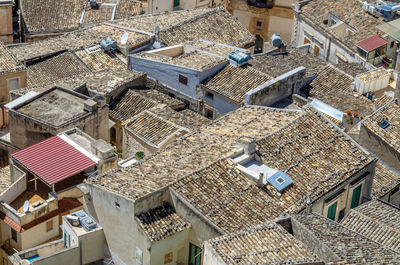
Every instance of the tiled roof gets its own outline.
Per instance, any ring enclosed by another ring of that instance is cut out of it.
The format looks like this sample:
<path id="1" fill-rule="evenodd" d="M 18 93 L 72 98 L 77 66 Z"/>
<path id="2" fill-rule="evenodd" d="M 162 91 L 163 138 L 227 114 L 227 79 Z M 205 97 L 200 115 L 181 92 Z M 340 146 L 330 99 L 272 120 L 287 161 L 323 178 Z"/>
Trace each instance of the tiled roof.
<path id="1" fill-rule="evenodd" d="M 165 204 L 159 207 L 154 208 L 146 212 L 137 215 L 138 222 L 151 242 L 159 241 L 163 239 L 167 238 L 175 234 L 190 228 L 192 226 L 183 220 L 175 211 L 169 203 L 165 203 Z"/>
<path id="2" fill-rule="evenodd" d="M 77 29 L 79 26 L 79 21 L 84 8 L 87 4 L 87 0 L 69 0 L 59 1 L 37 0 L 21 0 L 20 6 L 24 22 L 27 28 L 27 31 L 32 33 L 57 32 Z"/>
<path id="3" fill-rule="evenodd" d="M 211 124 L 203 128 L 198 132 L 185 136 L 169 147 L 149 157 L 143 162 L 128 169 L 123 169 L 90 179 L 87 182 L 98 185 L 132 199 L 136 199 L 162 187 L 170 184 L 176 180 L 185 176 L 190 173 L 205 167 L 224 157 L 232 155 L 232 147 L 236 144 L 238 137 L 243 136 L 255 137 L 259 139 L 285 126 L 299 116 L 299 112 L 274 109 L 262 107 L 248 106 L 237 109 L 231 113 L 215 121 Z"/>
<path id="4" fill-rule="evenodd" d="M 273 77 L 277 77 L 298 67 L 303 66 L 306 68 L 306 76 L 309 77 L 314 75 L 320 72 L 327 64 L 327 63 L 311 54 L 289 47 L 287 55 L 277 55 L 273 56 L 269 55 L 258 55 L 249 60 L 249 64 L 256 69 Z"/>
<path id="5" fill-rule="evenodd" d="M 242 230 L 251 226 L 264 223 L 270 216 L 270 212 L 280 208 L 268 202 L 268 195 L 249 180 L 243 173 L 239 171 L 231 161 L 227 159 L 215 163 L 206 168 L 192 174 L 179 180 L 170 187 L 204 216 L 226 233 Z"/>
<path id="6" fill-rule="evenodd" d="M 394 98 L 390 96 L 386 95 L 383 95 L 383 96 L 377 99 L 374 103 L 375 109 L 378 109 L 383 106 L 387 104 L 392 101 L 393 101 Z"/>
<path id="7" fill-rule="evenodd" d="M 27 86 L 36 86 L 41 84 L 45 84 L 52 83 L 57 80 L 67 77 L 85 73 L 88 73 L 89 71 L 86 67 L 76 60 L 76 59 L 70 52 L 66 52 L 59 55 L 53 57 L 44 61 L 32 65 L 27 67 Z"/>
<path id="8" fill-rule="evenodd" d="M 185 53 L 184 54 L 176 57 L 169 57 L 151 53 L 147 52 L 143 52 L 139 54 L 135 54 L 134 56 L 146 59 L 162 62 L 174 65 L 180 66 L 197 70 L 202 71 L 219 64 L 223 63 L 227 61 L 227 59 L 215 56 L 197 51 Z"/>
<path id="9" fill-rule="evenodd" d="M 353 209 L 349 212 L 341 222 L 341 224 L 358 233 L 395 251 L 400 252 L 400 232 L 398 229 L 400 225 L 400 209 L 388 203 L 377 200 L 373 200 Z"/>
<path id="10" fill-rule="evenodd" d="M 378 35 L 376 34 L 374 35 L 369 37 L 358 42 L 356 45 L 361 48 L 367 52 L 373 51 L 374 50 L 382 46 L 387 44 L 387 41 Z"/>
<path id="11" fill-rule="evenodd" d="M 184 128 L 179 127 L 175 124 L 156 115 L 149 111 L 145 110 L 136 116 L 132 119 L 130 121 L 126 126 L 133 131 L 141 137 L 155 146 L 159 145 L 169 138 L 172 134 L 177 133 Z"/>
<path id="12" fill-rule="evenodd" d="M 63 90 L 56 87 L 56 88 L 47 91 L 42 94 L 32 101 L 26 103 L 19 107 L 13 110 L 35 119 L 45 122 L 54 126 L 59 126 L 71 120 L 82 116 L 88 113 L 83 107 L 83 103 L 87 98 L 83 96 L 78 96 L 73 93 L 69 93 Z"/>
<path id="13" fill-rule="evenodd" d="M 109 21 L 113 19 L 113 15 L 115 11 L 115 19 L 128 18 L 139 14 L 141 9 L 141 2 L 132 0 L 105 1 L 105 3 L 99 3 L 98 9 L 92 9 L 88 3 L 88 1 L 82 0 L 46 1 L 48 0 L 21 0 L 21 10 L 23 18 L 27 28 L 27 33 L 48 33 L 69 31 L 78 29 L 79 27 L 100 22 Z M 82 17 L 82 25 L 80 23 Z"/>
<path id="14" fill-rule="evenodd" d="M 149 110 L 149 111 L 166 120 L 172 122 L 177 125 L 188 129 L 194 131 L 201 127 L 211 123 L 211 121 L 203 116 L 196 113 L 188 109 L 181 111 L 175 111 L 168 107 L 161 108 L 153 108 Z"/>
<path id="15" fill-rule="evenodd" d="M 299 215 L 291 218 L 296 220 L 312 234 L 315 239 L 312 244 L 323 244 L 337 256 L 337 259 L 327 260 L 325 261 L 338 261 L 345 260 L 350 261 L 345 264 L 400 264 L 399 258 L 400 258 L 399 254 L 357 233 L 338 223 L 324 217 L 314 214 L 308 214 L 304 215 Z"/>
<path id="16" fill-rule="evenodd" d="M 283 129 L 257 142 L 256 146 L 261 162 L 271 168 L 282 171 L 288 175 L 293 181 L 293 185 L 287 187 L 281 196 L 277 195 L 277 191 L 269 182 L 265 187 L 273 197 L 277 198 L 281 206 L 290 211 L 297 211 L 305 206 L 305 201 L 308 192 L 312 197 L 310 198 L 314 201 L 345 181 L 360 170 L 375 160 L 373 157 L 365 153 L 346 135 L 340 131 L 341 130 L 319 113 L 313 113 L 310 109 L 303 115 Z"/>
<path id="17" fill-rule="evenodd" d="M 356 111 L 360 117 L 365 117 L 373 113 L 373 103 L 365 97 L 358 93 L 351 90 L 351 87 L 354 80 L 352 77 L 337 69 L 331 66 L 327 66 L 311 83 L 308 88 L 310 89 L 310 97 L 316 98 L 333 107 L 343 112 L 347 110 Z"/>
<path id="18" fill-rule="evenodd" d="M 364 73 L 368 71 L 362 64 L 354 63 L 338 63 L 340 64 L 335 64 L 335 67 L 349 75 L 353 76 L 354 77 L 360 74 Z"/>
<path id="19" fill-rule="evenodd" d="M 381 108 L 367 119 L 363 121 L 363 125 L 372 132 L 394 149 L 400 152 L 400 107 L 394 102 Z M 390 123 L 390 127 L 384 129 L 378 124 L 384 120 Z"/>
<path id="20" fill-rule="evenodd" d="M 101 4 L 99 3 L 97 9 L 92 9 L 89 5 L 85 7 L 85 11 L 83 16 L 82 25 L 83 27 L 89 25 L 105 21 L 110 21 L 112 20 L 114 9 L 117 7 L 114 5 L 109 5 Z"/>
<path id="21" fill-rule="evenodd" d="M 31 91 L 42 92 L 52 87 L 57 86 L 73 90 L 85 83 L 87 88 L 92 92 L 96 94 L 105 95 L 112 92 L 115 89 L 126 84 L 143 75 L 144 73 L 129 70 L 113 69 L 102 70 L 102 71 L 87 73 L 82 74 L 60 79 L 54 82 L 54 80 L 50 83 L 44 85 L 40 85 L 32 86 L 16 91 L 18 93 L 13 92 L 18 95 L 23 95 Z"/>
<path id="22" fill-rule="evenodd" d="M 371 15 L 362 8 L 362 3 L 356 0 L 314 0 L 309 2 L 304 6 L 302 7 L 300 15 L 303 19 L 305 18 L 307 22 L 312 24 L 319 29 L 327 32 L 336 38 L 340 42 L 346 46 L 349 50 L 356 51 L 356 43 L 379 32 L 376 26 L 384 22 Z M 347 34 L 340 35 L 333 29 L 322 22 L 326 19 L 331 15 L 332 15 L 345 23 L 349 27 L 345 30 Z"/>
<path id="23" fill-rule="evenodd" d="M 99 44 L 101 40 L 103 40 L 109 37 L 115 39 L 118 44 L 122 36 L 126 31 L 128 34 L 128 44 L 134 46 L 142 43 L 151 39 L 150 35 L 124 29 L 117 28 L 109 24 L 102 24 L 66 33 L 60 36 L 54 37 L 49 39 L 16 45 L 10 47 L 10 51 L 14 53 L 18 60 L 22 61 L 66 50 L 75 50 L 88 47 L 92 45 Z"/>
<path id="24" fill-rule="evenodd" d="M 21 71 L 25 69 L 25 66 L 18 61 L 18 60 L 10 50 L 0 41 L 0 74 L 7 73 L 9 73 Z"/>
<path id="25" fill-rule="evenodd" d="M 178 99 L 169 96 L 155 89 L 136 89 L 135 92 L 147 98 L 155 101 L 161 103 L 165 104 L 173 108 L 176 107 L 184 105 L 184 104 L 185 103 Z"/>
<path id="26" fill-rule="evenodd" d="M 91 71 L 96 72 L 101 70 L 110 69 L 127 69 L 127 65 L 122 62 L 121 60 L 116 57 L 112 57 L 108 54 L 102 51 L 97 52 L 88 54 L 85 50 L 79 50 L 81 51 L 76 51 L 75 54 L 90 70 Z"/>
<path id="27" fill-rule="evenodd" d="M 167 29 L 161 29 L 159 36 L 160 40 L 168 45 L 178 44 L 199 39 L 203 39 L 220 43 L 236 45 L 239 47 L 254 41 L 254 37 L 240 22 L 233 18 L 231 14 L 225 8 L 216 8 L 192 18 L 180 24 L 176 24 Z"/>
<path id="28" fill-rule="evenodd" d="M 240 67 L 236 67 L 229 64 L 216 74 L 202 82 L 202 85 L 206 88 L 230 99 L 236 102 L 242 103 L 245 99 L 245 94 L 249 91 L 256 88 L 261 85 L 272 79 L 272 77 L 257 70 L 251 67 L 244 66 Z"/>
<path id="29" fill-rule="evenodd" d="M 2 168 L 0 168 L 0 194 L 10 187 L 11 183 L 11 179 L 10 166 L 6 166 Z"/>
<path id="30" fill-rule="evenodd" d="M 234 46 L 221 45 L 217 43 L 209 41 L 201 40 L 197 40 L 195 41 L 186 43 L 185 46 L 189 46 L 189 47 L 202 50 L 220 56 L 224 57 L 228 57 L 229 53 L 236 50 Z"/>
<path id="31" fill-rule="evenodd" d="M 308 250 L 301 242 L 296 239 L 285 230 L 277 224 L 267 222 L 265 224 L 246 229 L 241 231 L 226 235 L 210 240 L 209 243 L 220 258 L 227 264 L 309 264 L 320 261 L 317 257 Z"/>
<path id="32" fill-rule="evenodd" d="M 110 116 L 114 119 L 121 121 L 121 122 L 131 118 L 143 111 L 151 108 L 157 105 L 158 103 L 154 101 L 144 97 L 138 94 L 132 90 L 127 90 L 121 97 L 121 99 L 117 101 L 116 105 L 110 105 Z"/>
<path id="33" fill-rule="evenodd" d="M 127 18 L 139 15 L 141 11 L 142 7 L 142 3 L 141 1 L 133 0 L 120 0 L 117 6 L 116 12 L 115 15 L 115 19 L 120 19 Z"/>
<path id="34" fill-rule="evenodd" d="M 381 198 L 395 188 L 400 185 L 400 175 L 396 172 L 388 168 L 387 166 L 380 162 L 376 163 L 373 185 L 372 190 L 372 196 L 376 198 Z"/>

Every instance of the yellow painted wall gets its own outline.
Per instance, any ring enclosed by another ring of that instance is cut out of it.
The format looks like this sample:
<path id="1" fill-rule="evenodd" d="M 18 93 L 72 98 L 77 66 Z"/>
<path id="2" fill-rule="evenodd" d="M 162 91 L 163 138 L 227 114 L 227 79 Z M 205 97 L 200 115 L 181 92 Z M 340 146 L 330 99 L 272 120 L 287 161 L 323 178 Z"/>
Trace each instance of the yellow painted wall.
<path id="1" fill-rule="evenodd" d="M 0 40 L 1 40 L 7 43 L 12 43 L 13 41 L 13 35 L 12 14 L 12 6 L 11 4 L 9 5 L 0 5 Z"/>

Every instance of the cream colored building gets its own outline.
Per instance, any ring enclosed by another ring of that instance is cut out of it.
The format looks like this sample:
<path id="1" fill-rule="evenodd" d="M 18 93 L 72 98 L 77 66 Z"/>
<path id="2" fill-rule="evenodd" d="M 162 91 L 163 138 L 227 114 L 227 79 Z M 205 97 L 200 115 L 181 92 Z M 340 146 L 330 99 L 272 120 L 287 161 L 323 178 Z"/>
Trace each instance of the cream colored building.
<path id="1" fill-rule="evenodd" d="M 0 126 L 3 127 L 7 125 L 7 115 L 5 110 L 4 105 L 10 102 L 10 91 L 17 90 L 21 88 L 26 87 L 26 70 L 25 66 L 21 63 L 16 58 L 0 40 L 0 108 Z M 0 26 L 3 23 L 0 15 Z M 1 11 L 1 2 L 0 0 L 0 13 Z M 0 31 L 4 28 L 1 26 Z"/>
<path id="2" fill-rule="evenodd" d="M 245 1 L 235 0 L 230 0 L 227 7 L 228 11 L 242 23 L 256 38 L 256 45 L 255 52 L 261 52 L 265 51 L 264 47 L 264 43 L 269 41 L 271 37 L 274 33 L 280 33 L 284 42 L 290 43 L 293 25 L 293 19 L 294 13 L 291 5 L 298 1 L 294 0 L 280 0 L 274 1 L 272 8 L 261 8 L 250 5 Z"/>
<path id="3" fill-rule="evenodd" d="M 14 1 L 10 0 L 0 0 L 0 41 L 2 41 L 6 43 L 13 43 L 13 20 L 12 9 L 14 5 Z"/>

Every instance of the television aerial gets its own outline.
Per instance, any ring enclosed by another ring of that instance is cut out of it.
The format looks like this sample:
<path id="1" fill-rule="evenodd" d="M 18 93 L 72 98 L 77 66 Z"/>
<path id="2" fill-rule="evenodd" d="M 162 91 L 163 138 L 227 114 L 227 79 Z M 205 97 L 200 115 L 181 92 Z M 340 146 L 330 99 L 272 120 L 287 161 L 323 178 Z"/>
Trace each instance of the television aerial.
<path id="1" fill-rule="evenodd" d="M 155 28 L 155 33 L 157 36 L 160 30 L 160 27 L 157 25 Z"/>
<path id="2" fill-rule="evenodd" d="M 24 203 L 23 207 L 23 211 L 26 212 L 30 211 L 29 210 L 29 202 L 27 199 Z"/>
<path id="3" fill-rule="evenodd" d="M 121 40 L 121 44 L 124 45 L 128 42 L 128 35 L 126 32 L 122 35 Z"/>

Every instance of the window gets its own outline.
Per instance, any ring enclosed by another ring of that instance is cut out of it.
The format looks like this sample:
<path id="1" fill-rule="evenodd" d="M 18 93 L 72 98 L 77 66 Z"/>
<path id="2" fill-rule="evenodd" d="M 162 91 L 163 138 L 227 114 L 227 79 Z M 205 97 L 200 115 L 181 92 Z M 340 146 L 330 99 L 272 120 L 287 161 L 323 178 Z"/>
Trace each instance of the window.
<path id="1" fill-rule="evenodd" d="M 278 177 L 276 180 L 281 186 L 285 181 L 286 180 L 281 177 Z"/>
<path id="2" fill-rule="evenodd" d="M 262 21 L 257 21 L 256 23 L 257 27 L 261 27 L 262 25 Z"/>
<path id="3" fill-rule="evenodd" d="M 315 45 L 314 48 L 314 56 L 315 56 L 319 57 L 320 53 L 320 49 L 319 46 Z"/>
<path id="4" fill-rule="evenodd" d="M 179 75 L 179 82 L 185 85 L 187 85 L 188 81 L 187 77 L 183 76 L 184 75 Z"/>
<path id="5" fill-rule="evenodd" d="M 201 254 L 202 250 L 201 248 L 196 246 L 197 245 L 189 244 L 189 265 L 201 265 Z"/>
<path id="6" fill-rule="evenodd" d="M 51 220 L 47 222 L 46 225 L 46 231 L 48 232 L 52 230 L 53 230 L 53 220 Z"/>
<path id="7" fill-rule="evenodd" d="M 353 192 L 351 204 L 351 208 L 354 208 L 358 206 L 360 201 L 362 185 L 359 185 L 359 186 L 353 189 Z"/>
<path id="8" fill-rule="evenodd" d="M 206 98 L 210 100 L 213 100 L 214 94 L 209 92 L 206 92 L 205 95 Z"/>
<path id="9" fill-rule="evenodd" d="M 327 216 L 327 218 L 328 218 L 334 221 L 335 221 L 336 213 L 337 206 L 337 202 L 333 203 L 330 207 L 329 205 Z"/>
<path id="10" fill-rule="evenodd" d="M 136 265 L 143 265 L 143 253 L 140 248 L 136 247 Z"/>
<path id="11" fill-rule="evenodd" d="M 173 0 L 173 7 L 175 8 L 179 7 L 180 3 L 180 0 Z"/>
<path id="12" fill-rule="evenodd" d="M 15 231 L 15 230 L 11 228 L 11 238 L 16 242 L 18 242 L 18 238 L 17 231 Z"/>
<path id="13" fill-rule="evenodd" d="M 65 248 L 69 248 L 70 246 L 70 236 L 65 230 L 64 233 L 64 246 Z"/>
<path id="14" fill-rule="evenodd" d="M 339 212 L 338 221 L 342 220 L 344 217 L 345 213 L 345 209 L 344 209 Z"/>
<path id="15" fill-rule="evenodd" d="M 393 48 L 394 47 L 394 43 L 396 42 L 392 41 L 390 45 L 390 48 Z"/>
<path id="16" fill-rule="evenodd" d="M 258 34 L 256 35 L 255 46 L 254 53 L 261 53 L 263 50 L 264 42 L 263 38 L 259 35 Z"/>
<path id="17" fill-rule="evenodd" d="M 306 37 L 304 37 L 304 44 L 307 44 L 312 42 Z"/>
<path id="18" fill-rule="evenodd" d="M 117 202 L 115 202 L 115 206 L 118 208 L 120 208 L 120 204 Z"/>
<path id="19" fill-rule="evenodd" d="M 18 90 L 19 88 L 19 78 L 15 78 L 13 79 L 9 79 L 8 81 L 9 91 Z"/>

